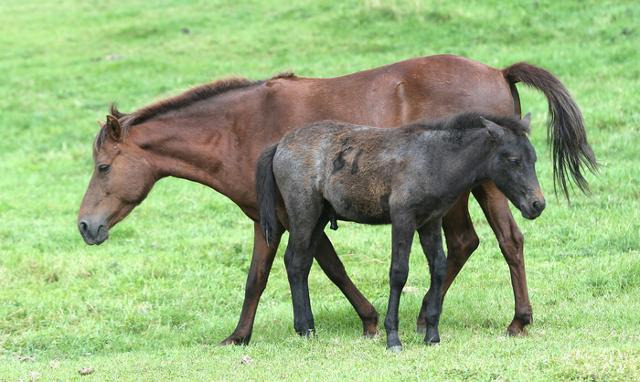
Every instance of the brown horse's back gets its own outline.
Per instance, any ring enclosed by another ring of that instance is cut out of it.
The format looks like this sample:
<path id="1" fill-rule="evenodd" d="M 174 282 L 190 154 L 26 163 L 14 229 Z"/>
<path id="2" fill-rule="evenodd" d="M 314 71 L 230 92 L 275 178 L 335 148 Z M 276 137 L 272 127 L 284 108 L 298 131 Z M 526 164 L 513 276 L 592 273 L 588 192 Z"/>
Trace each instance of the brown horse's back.
<path id="1" fill-rule="evenodd" d="M 413 59 L 349 75 L 329 79 L 292 77 L 274 79 L 265 84 L 270 90 L 270 109 L 283 116 L 277 119 L 286 130 L 319 120 L 333 119 L 351 123 L 387 127 L 394 127 L 423 118 L 436 119 L 467 111 L 509 116 L 514 114 L 516 109 L 509 84 L 500 70 L 485 65 L 462 57 L 447 55 L 439 55 Z"/>

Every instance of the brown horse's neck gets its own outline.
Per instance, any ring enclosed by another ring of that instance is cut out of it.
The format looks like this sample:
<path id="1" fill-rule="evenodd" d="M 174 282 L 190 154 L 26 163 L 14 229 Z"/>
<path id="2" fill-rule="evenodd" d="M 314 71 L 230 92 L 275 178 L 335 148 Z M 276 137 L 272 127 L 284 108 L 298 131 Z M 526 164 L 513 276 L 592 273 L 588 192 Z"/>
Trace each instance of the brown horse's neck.
<path id="1" fill-rule="evenodd" d="M 232 97 L 217 97 L 206 105 L 183 109 L 169 117 L 152 119 L 132 128 L 128 138 L 137 146 L 144 150 L 146 158 L 157 173 L 157 178 L 171 176 L 190 180 L 206 185 L 227 196 L 242 208 L 247 214 L 251 215 L 255 205 L 255 196 L 252 177 L 253 173 L 254 144 L 262 141 L 254 135 L 266 135 L 264 130 L 255 131 L 252 139 L 245 139 L 247 127 L 244 115 L 237 113 Z M 251 100 L 247 99 L 244 112 L 247 113 L 246 104 L 251 105 Z"/>
<path id="2" fill-rule="evenodd" d="M 213 129 L 207 129 L 199 128 L 195 131 L 181 127 L 180 120 L 174 119 L 172 124 L 149 122 L 135 128 L 131 135 L 139 147 L 143 148 L 148 160 L 160 177 L 172 176 L 190 180 L 210 186 L 215 188 L 214 176 L 219 162 L 214 150 L 206 151 L 202 144 L 196 141 L 206 142 L 216 140 L 219 133 Z M 207 168 L 196 164 L 203 160 L 210 164 Z"/>

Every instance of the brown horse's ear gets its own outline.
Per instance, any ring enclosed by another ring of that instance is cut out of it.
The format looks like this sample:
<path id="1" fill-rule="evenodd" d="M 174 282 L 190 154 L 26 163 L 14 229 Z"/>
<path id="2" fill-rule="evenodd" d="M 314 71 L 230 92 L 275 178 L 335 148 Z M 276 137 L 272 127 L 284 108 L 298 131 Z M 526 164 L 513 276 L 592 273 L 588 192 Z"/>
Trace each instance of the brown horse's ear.
<path id="1" fill-rule="evenodd" d="M 483 124 L 491 137 L 497 140 L 501 140 L 504 135 L 504 128 L 501 126 L 483 117 L 480 117 L 480 119 Z"/>
<path id="2" fill-rule="evenodd" d="M 531 120 L 531 114 L 530 112 L 526 114 L 521 120 L 522 125 L 528 130 L 530 126 Z"/>
<path id="3" fill-rule="evenodd" d="M 117 118 L 111 115 L 107 115 L 107 119 L 106 126 L 108 132 L 112 139 L 119 142 L 122 136 L 122 128 Z"/>

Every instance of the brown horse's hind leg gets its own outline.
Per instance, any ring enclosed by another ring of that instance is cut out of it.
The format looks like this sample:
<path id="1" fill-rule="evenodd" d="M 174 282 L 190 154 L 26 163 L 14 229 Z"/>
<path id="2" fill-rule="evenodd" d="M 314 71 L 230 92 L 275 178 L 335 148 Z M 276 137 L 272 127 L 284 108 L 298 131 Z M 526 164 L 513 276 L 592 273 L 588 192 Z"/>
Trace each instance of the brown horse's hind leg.
<path id="1" fill-rule="evenodd" d="M 235 330 L 230 336 L 221 342 L 222 345 L 245 345 L 249 343 L 251 337 L 253 325 L 259 300 L 263 291 L 264 291 L 281 236 L 281 233 L 274 233 L 273 238 L 274 240 L 273 247 L 269 247 L 266 242 L 262 233 L 262 229 L 258 223 L 254 223 L 254 243 L 252 259 L 246 282 L 244 303 L 239 321 Z"/>
<path id="2" fill-rule="evenodd" d="M 515 301 L 515 315 L 507 330 L 510 335 L 524 334 L 524 327 L 532 322 L 532 310 L 529 299 L 527 286 L 523 252 L 524 238 L 517 225 L 509 208 L 507 199 L 492 182 L 487 182 L 476 188 L 473 192 L 497 238 L 502 253 L 509 266 Z"/>
<path id="3" fill-rule="evenodd" d="M 324 233 L 319 241 L 315 256 L 316 260 L 322 269 L 334 284 L 339 288 L 355 309 L 362 321 L 364 336 L 370 337 L 377 334 L 378 313 L 372 305 L 362 294 L 353 283 L 347 274 L 343 265 L 336 253 L 328 237 Z"/>
<path id="4" fill-rule="evenodd" d="M 469 192 L 463 194 L 443 218 L 443 228 L 446 240 L 448 252 L 447 261 L 447 272 L 442 287 L 442 299 L 471 254 L 479 246 L 479 239 L 474 229 L 468 210 L 468 204 Z M 417 331 L 420 333 L 426 333 L 427 321 L 426 323 L 428 299 L 427 294 L 425 294 L 420 312 L 417 319 Z"/>

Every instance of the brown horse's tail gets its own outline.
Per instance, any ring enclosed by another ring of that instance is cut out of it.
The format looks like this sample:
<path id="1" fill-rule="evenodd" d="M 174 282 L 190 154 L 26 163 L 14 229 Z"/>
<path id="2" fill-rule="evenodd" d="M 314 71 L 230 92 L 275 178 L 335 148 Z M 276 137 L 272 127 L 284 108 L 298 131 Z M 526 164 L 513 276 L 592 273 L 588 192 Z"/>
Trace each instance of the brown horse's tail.
<path id="1" fill-rule="evenodd" d="M 259 211 L 259 221 L 265 237 L 267 245 L 271 247 L 274 242 L 274 232 L 279 229 L 280 225 L 277 216 L 276 206 L 277 200 L 278 190 L 273 171 L 273 159 L 277 149 L 277 144 L 269 147 L 262 153 L 258 159 L 256 177 L 256 188 Z"/>
<path id="2" fill-rule="evenodd" d="M 597 172 L 598 166 L 594 153 L 588 143 L 583 121 L 582 113 L 563 84 L 551 73 L 539 67 L 522 62 L 511 65 L 501 71 L 510 84 L 520 82 L 543 92 L 547 99 L 550 116 L 547 137 L 552 150 L 552 155 L 554 175 L 554 190 L 557 190 L 558 183 L 564 195 L 569 200 L 568 187 L 572 179 L 581 191 L 588 193 L 589 189 L 588 184 L 582 173 L 585 166 L 593 173 Z"/>

